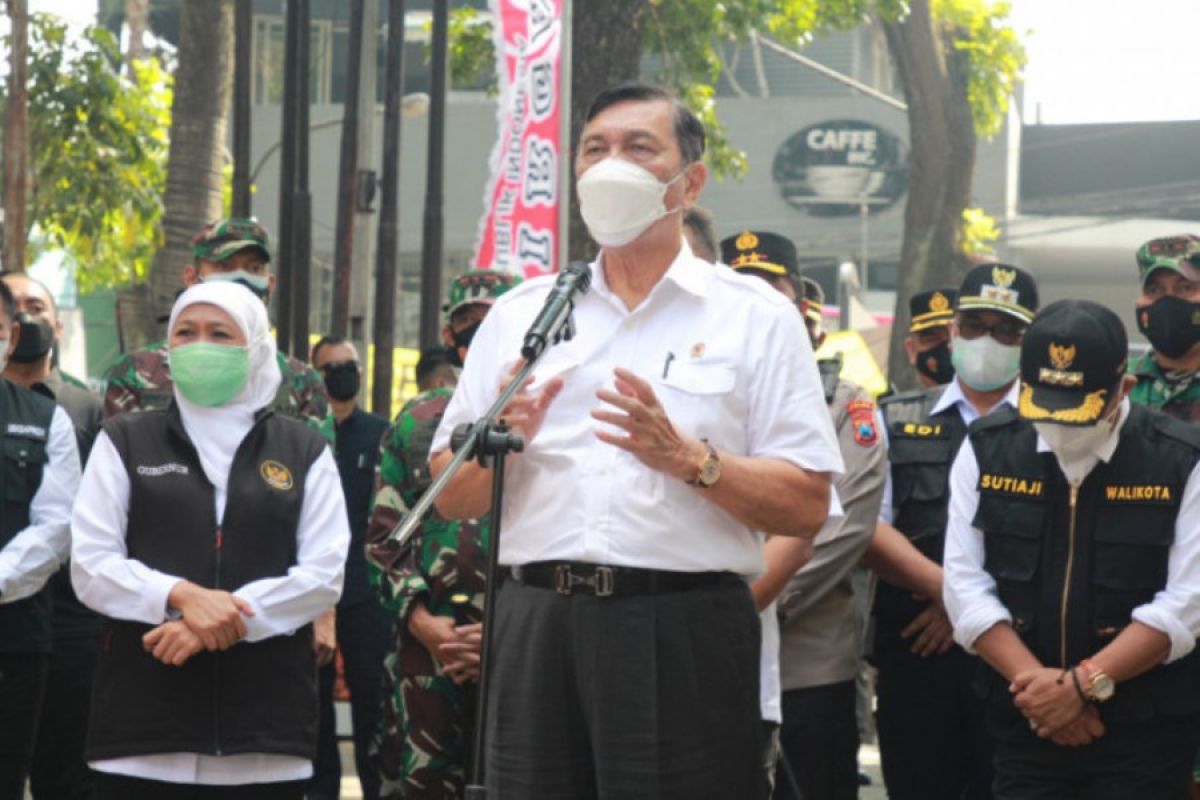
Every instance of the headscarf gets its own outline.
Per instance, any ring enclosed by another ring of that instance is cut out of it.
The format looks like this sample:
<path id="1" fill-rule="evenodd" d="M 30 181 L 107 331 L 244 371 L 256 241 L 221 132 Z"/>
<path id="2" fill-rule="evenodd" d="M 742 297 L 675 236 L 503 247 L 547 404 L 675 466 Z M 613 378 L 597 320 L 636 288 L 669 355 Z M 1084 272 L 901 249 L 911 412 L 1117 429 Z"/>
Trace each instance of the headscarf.
<path id="1" fill-rule="evenodd" d="M 205 407 L 190 402 L 177 388 L 173 390 L 184 428 L 196 449 L 206 476 L 219 492 L 224 493 L 232 461 L 238 447 L 253 425 L 256 412 L 272 403 L 282 380 L 274 339 L 270 334 L 266 308 L 261 299 L 239 284 L 228 282 L 210 282 L 193 285 L 179 296 L 171 312 L 168 325 L 168 343 L 181 312 L 187 307 L 198 304 L 210 304 L 223 310 L 232 318 L 246 338 L 249 366 L 247 384 L 230 401 L 221 406 Z"/>

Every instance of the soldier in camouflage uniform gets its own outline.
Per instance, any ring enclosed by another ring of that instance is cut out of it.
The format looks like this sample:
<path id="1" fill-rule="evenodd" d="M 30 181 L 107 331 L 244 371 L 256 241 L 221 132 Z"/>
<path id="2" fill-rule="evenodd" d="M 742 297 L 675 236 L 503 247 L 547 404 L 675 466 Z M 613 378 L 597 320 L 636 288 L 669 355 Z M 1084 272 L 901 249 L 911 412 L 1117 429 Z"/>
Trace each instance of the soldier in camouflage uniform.
<path id="1" fill-rule="evenodd" d="M 1130 396 L 1132 401 L 1159 409 L 1172 416 L 1189 421 L 1200 421 L 1200 238 L 1189 234 L 1150 240 L 1139 249 L 1136 257 L 1143 289 L 1136 304 L 1138 329 L 1149 339 L 1152 349 L 1131 363 L 1129 372 L 1138 379 Z"/>
<path id="2" fill-rule="evenodd" d="M 183 268 L 183 281 L 186 287 L 205 281 L 223 280 L 240 283 L 266 301 L 275 281 L 269 267 L 271 256 L 267 230 L 253 218 L 226 218 L 208 225 L 193 238 L 194 263 Z M 126 412 L 164 408 L 172 399 L 172 385 L 165 341 L 159 341 L 122 357 L 106 372 L 105 418 Z M 322 379 L 311 367 L 280 352 L 278 357 L 282 380 L 272 408 L 278 413 L 305 422 L 333 440 L 334 425 Z"/>
<path id="3" fill-rule="evenodd" d="M 402 549 L 387 537 L 431 483 L 428 460 L 431 442 L 453 390 L 441 386 L 414 397 L 402 409 L 384 437 L 379 464 L 374 505 L 367 532 L 367 556 L 371 580 L 396 622 L 395 647 L 385 660 L 381 725 L 374 752 L 382 777 L 381 798 L 456 798 L 462 795 L 472 745 L 479 642 L 485 584 L 488 520 L 446 521 L 434 510 Z M 442 337 L 464 359 L 469 343 L 493 301 L 521 279 L 502 273 L 482 269 L 462 275 L 453 282 Z"/>

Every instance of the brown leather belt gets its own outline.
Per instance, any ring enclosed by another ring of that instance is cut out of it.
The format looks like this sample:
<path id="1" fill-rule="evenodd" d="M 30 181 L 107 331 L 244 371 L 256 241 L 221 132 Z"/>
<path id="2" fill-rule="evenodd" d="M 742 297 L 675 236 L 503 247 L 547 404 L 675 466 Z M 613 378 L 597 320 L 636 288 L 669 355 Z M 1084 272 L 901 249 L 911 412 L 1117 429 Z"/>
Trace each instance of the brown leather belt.
<path id="1" fill-rule="evenodd" d="M 684 572 L 600 565 L 590 563 L 562 561 L 545 561 L 511 567 L 510 572 L 513 579 L 522 585 L 553 590 L 563 595 L 584 594 L 598 597 L 640 595 L 653 595 L 687 591 L 726 583 L 741 582 L 741 578 L 731 572 Z"/>

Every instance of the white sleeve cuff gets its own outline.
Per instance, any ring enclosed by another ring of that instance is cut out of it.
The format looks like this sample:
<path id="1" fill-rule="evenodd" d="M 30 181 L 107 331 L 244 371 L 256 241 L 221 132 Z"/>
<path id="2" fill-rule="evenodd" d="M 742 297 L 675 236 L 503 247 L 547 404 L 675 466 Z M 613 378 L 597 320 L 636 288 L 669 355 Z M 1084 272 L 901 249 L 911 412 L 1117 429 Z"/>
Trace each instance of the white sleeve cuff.
<path id="1" fill-rule="evenodd" d="M 1002 623 L 1012 623 L 1011 613 L 997 602 L 984 608 L 978 608 L 964 614 L 953 626 L 954 640 L 973 656 L 976 652 L 973 644 L 989 630 L 996 625 Z"/>
<path id="2" fill-rule="evenodd" d="M 1160 608 L 1156 608 L 1152 603 L 1138 607 L 1134 610 L 1132 616 L 1133 620 L 1159 631 L 1168 636 L 1170 640 L 1170 652 L 1164 663 L 1169 663 L 1177 660 L 1189 654 L 1195 648 L 1195 637 L 1178 618 Z"/>

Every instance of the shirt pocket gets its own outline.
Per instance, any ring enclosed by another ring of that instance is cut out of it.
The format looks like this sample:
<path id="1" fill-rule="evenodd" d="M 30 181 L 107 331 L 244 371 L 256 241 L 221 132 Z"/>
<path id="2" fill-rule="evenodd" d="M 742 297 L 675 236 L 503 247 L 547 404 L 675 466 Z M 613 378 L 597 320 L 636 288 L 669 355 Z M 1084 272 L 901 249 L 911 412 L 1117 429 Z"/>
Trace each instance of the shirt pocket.
<path id="1" fill-rule="evenodd" d="M 734 391 L 737 383 L 737 370 L 734 365 L 722 363 L 683 363 L 672 365 L 666 376 L 657 379 L 659 399 L 669 418 L 683 432 L 697 437 L 712 438 L 715 446 L 733 447 L 737 443 L 725 440 L 732 420 L 738 420 Z"/>
<path id="2" fill-rule="evenodd" d="M 4 487 L 5 501 L 26 503 L 30 501 L 41 481 L 44 467 L 48 460 L 45 441 L 19 436 L 8 436 L 3 439 L 3 447 L 5 476 Z"/>

